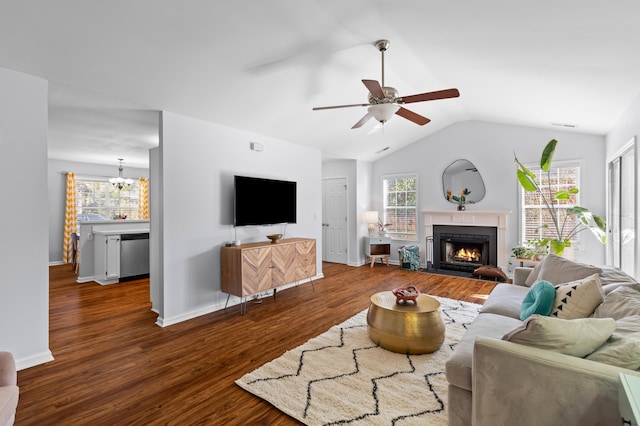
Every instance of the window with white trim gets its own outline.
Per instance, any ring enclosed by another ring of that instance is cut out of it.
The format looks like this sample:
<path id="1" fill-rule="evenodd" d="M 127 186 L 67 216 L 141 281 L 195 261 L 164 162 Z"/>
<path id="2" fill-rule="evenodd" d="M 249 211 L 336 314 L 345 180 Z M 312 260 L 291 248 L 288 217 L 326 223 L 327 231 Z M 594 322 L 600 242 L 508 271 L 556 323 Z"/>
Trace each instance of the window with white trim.
<path id="1" fill-rule="evenodd" d="M 397 240 L 404 240 L 417 241 L 417 174 L 408 174 L 388 176 L 383 176 L 383 224 L 387 224 L 386 229 L 386 235 Z"/>
<path id="2" fill-rule="evenodd" d="M 555 200 L 554 196 L 557 191 L 568 190 L 579 186 L 580 166 L 578 162 L 556 162 L 555 167 L 551 167 L 548 174 L 539 167 L 528 167 L 531 172 L 535 174 L 535 179 L 548 201 L 553 201 L 558 212 L 558 226 L 568 230 L 576 226 L 577 220 L 575 215 L 567 217 L 566 210 L 579 204 L 579 194 L 571 194 L 568 200 Z M 547 237 L 556 238 L 555 225 L 550 214 L 540 195 L 536 192 L 525 191 L 520 187 L 521 196 L 520 201 L 521 240 L 526 243 L 528 241 Z M 575 234 L 571 241 L 574 246 L 578 243 L 579 237 Z"/>
<path id="3" fill-rule="evenodd" d="M 120 190 L 115 187 L 105 178 L 76 176 L 76 193 L 77 215 L 78 221 L 91 220 L 109 220 L 121 218 L 132 219 L 139 219 L 139 181 L 135 178 L 130 186 Z"/>

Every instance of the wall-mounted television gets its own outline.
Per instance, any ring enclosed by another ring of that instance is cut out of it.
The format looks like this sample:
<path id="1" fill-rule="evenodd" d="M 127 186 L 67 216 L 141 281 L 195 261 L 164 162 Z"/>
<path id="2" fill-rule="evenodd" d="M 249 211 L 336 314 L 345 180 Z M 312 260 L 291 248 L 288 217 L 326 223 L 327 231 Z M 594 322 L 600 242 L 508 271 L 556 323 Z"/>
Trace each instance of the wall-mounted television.
<path id="1" fill-rule="evenodd" d="M 234 179 L 234 226 L 267 225 L 286 223 L 296 223 L 297 215 L 297 182 L 241 176 L 236 175 Z"/>

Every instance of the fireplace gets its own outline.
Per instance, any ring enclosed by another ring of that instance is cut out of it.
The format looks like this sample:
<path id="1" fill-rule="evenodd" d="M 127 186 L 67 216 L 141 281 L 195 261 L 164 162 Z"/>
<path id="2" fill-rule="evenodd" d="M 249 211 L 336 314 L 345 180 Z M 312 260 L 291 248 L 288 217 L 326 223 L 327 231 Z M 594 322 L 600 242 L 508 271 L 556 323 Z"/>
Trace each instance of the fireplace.
<path id="1" fill-rule="evenodd" d="M 497 228 L 488 226 L 467 226 L 433 225 L 433 267 L 437 270 L 443 270 L 465 272 L 472 272 L 477 268 L 484 265 L 497 265 Z"/>
<path id="2" fill-rule="evenodd" d="M 484 211 L 467 209 L 466 211 L 456 211 L 449 210 L 443 211 L 423 211 L 424 225 L 424 231 L 427 242 L 426 252 L 427 256 L 427 266 L 433 268 L 435 261 L 435 250 L 438 250 L 438 260 L 441 252 L 440 243 L 434 245 L 434 227 L 442 225 L 465 228 L 463 234 L 468 234 L 466 228 L 491 227 L 497 230 L 496 245 L 497 255 L 490 252 L 489 257 L 486 263 L 498 266 L 504 271 L 508 270 L 509 256 L 510 252 L 507 241 L 507 225 L 510 211 Z M 465 272 L 461 274 L 469 274 Z"/>

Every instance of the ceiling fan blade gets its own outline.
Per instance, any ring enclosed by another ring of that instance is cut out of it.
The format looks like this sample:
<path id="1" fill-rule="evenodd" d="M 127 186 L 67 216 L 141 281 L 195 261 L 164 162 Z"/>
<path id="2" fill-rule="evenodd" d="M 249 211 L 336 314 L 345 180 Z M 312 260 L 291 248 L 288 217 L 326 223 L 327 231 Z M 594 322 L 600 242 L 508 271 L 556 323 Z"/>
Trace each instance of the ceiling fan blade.
<path id="1" fill-rule="evenodd" d="M 369 120 L 369 119 L 374 116 L 371 113 L 367 112 L 364 117 L 361 118 L 357 123 L 353 125 L 351 129 L 359 128 L 360 127 Z"/>
<path id="2" fill-rule="evenodd" d="M 430 122 L 431 120 L 414 112 L 413 112 L 402 107 L 400 107 L 396 113 L 396 114 L 413 122 L 421 126 L 426 124 Z"/>
<path id="3" fill-rule="evenodd" d="M 362 81 L 369 91 L 373 96 L 379 99 L 384 99 L 385 97 L 383 90 L 379 82 L 375 80 L 365 80 L 363 79 Z"/>
<path id="4" fill-rule="evenodd" d="M 359 107 L 370 106 L 370 104 L 366 103 L 368 104 L 355 104 L 343 105 L 333 106 L 319 107 L 315 107 L 311 109 L 313 110 L 320 110 L 335 109 L 340 108 Z"/>
<path id="5" fill-rule="evenodd" d="M 398 102 L 403 103 L 410 103 L 426 101 L 442 99 L 458 97 L 461 96 L 459 92 L 456 88 L 438 91 L 430 92 L 419 94 L 401 97 L 401 102 L 399 99 Z"/>

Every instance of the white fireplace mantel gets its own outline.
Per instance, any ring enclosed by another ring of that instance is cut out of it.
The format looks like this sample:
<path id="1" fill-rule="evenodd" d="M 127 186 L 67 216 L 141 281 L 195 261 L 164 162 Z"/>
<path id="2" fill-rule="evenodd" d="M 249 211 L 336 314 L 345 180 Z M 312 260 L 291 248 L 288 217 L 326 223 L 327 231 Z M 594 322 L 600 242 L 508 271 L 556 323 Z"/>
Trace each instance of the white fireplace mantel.
<path id="1" fill-rule="evenodd" d="M 477 226 L 497 227 L 497 252 L 498 266 L 504 271 L 508 270 L 509 255 L 507 245 L 507 216 L 512 212 L 508 211 L 454 211 L 423 211 L 425 231 L 426 239 L 433 238 L 433 225 Z"/>

